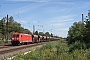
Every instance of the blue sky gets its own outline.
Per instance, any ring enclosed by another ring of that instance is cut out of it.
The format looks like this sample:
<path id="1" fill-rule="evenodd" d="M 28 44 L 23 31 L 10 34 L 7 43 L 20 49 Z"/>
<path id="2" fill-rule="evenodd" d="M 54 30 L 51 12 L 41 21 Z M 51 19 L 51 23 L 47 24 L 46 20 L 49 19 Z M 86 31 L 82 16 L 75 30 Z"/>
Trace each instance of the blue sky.
<path id="1" fill-rule="evenodd" d="M 40 32 L 44 31 L 44 33 L 47 32 L 54 33 L 52 34 L 57 35 L 61 37 L 66 37 L 68 33 L 69 27 L 71 27 L 75 21 L 76 22 L 81 21 L 81 14 L 83 13 L 85 17 L 87 15 L 88 11 L 90 8 L 90 1 L 88 0 L 83 1 L 79 0 L 0 0 L 0 20 L 3 16 L 4 18 L 8 13 L 9 17 L 12 16 L 14 17 L 14 20 L 22 24 L 23 27 L 28 29 L 32 32 L 33 29 L 32 28 L 33 25 L 35 25 L 35 30 L 38 30 Z"/>

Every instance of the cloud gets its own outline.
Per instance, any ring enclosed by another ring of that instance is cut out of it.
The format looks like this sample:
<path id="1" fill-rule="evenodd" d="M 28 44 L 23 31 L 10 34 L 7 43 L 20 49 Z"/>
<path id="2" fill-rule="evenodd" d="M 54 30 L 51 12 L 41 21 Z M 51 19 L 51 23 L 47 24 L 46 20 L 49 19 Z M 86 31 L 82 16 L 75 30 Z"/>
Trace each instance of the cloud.
<path id="1" fill-rule="evenodd" d="M 25 13 L 26 12 L 30 10 L 28 9 L 34 9 L 31 7 L 32 8 L 27 8 L 31 5 L 26 5 L 28 6 L 24 6 L 10 11 L 9 12 L 15 14 L 13 15 L 17 15 L 21 13 Z M 14 12 L 15 12 L 16 13 L 14 13 Z"/>
<path id="2" fill-rule="evenodd" d="M 73 23 L 74 19 L 77 15 L 67 15 L 65 16 L 60 16 L 52 18 L 49 22 L 49 25 L 52 26 L 52 25 L 55 26 L 60 26 L 68 24 Z"/>
<path id="3" fill-rule="evenodd" d="M 30 10 L 30 12 L 44 5 L 45 4 L 38 4 L 37 2 L 37 5 L 34 3 L 27 5 L 13 10 L 8 11 L 9 14 L 12 15 L 16 16 L 21 14 L 24 13 L 29 12 Z"/>
<path id="4" fill-rule="evenodd" d="M 43 8 L 43 13 L 50 13 L 50 14 L 53 14 L 53 13 L 67 12 L 69 10 L 69 8 L 62 8 L 62 7 L 61 8 L 59 6 L 50 6 L 50 7 Z M 61 9 L 62 8 L 62 9 Z"/>
<path id="5" fill-rule="evenodd" d="M 27 21 L 25 20 L 16 19 L 17 22 L 23 24 L 25 23 L 26 25 Z"/>
<path id="6" fill-rule="evenodd" d="M 59 3 L 65 5 L 73 5 L 74 3 L 70 1 L 61 1 L 59 0 Z"/>
<path id="7" fill-rule="evenodd" d="M 19 2 L 50 2 L 52 0 L 6 0 L 8 1 Z"/>
<path id="8" fill-rule="evenodd" d="M 52 33 L 62 37 L 67 37 L 68 32 L 69 28 L 71 25 L 72 23 L 73 25 L 74 19 L 77 15 L 64 15 L 62 16 L 54 17 L 51 19 L 50 20 L 48 23 L 48 24 L 45 25 L 52 28 Z M 49 27 L 49 29 L 50 29 L 50 28 Z"/>

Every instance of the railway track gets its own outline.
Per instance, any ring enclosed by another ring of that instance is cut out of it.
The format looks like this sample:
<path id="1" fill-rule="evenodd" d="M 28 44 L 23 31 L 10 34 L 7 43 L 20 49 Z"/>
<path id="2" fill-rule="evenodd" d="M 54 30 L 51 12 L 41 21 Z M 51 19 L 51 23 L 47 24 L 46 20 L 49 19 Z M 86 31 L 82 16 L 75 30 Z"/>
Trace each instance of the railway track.
<path id="1" fill-rule="evenodd" d="M 1 44 L 0 47 L 0 49 L 12 47 L 12 45 L 5 45 Z"/>
<path id="2" fill-rule="evenodd" d="M 32 49 L 38 47 L 43 45 L 41 44 L 45 44 L 47 42 L 42 43 L 36 44 L 38 43 L 26 45 L 16 46 L 11 46 L 7 47 L 9 46 L 4 46 L 1 48 L 0 49 L 0 59 L 4 59 L 12 56 L 16 54 L 21 54 L 22 52 L 26 52 Z M 0 45 L 0 47 L 1 47 L 1 46 Z"/>
<path id="3" fill-rule="evenodd" d="M 17 51 L 22 49 L 26 49 L 27 48 L 37 46 L 42 44 L 31 44 L 33 45 L 28 45 L 16 47 L 8 48 L 9 49 L 5 48 L 4 50 L 4 48 L 0 50 L 0 55 L 3 54 L 15 51 Z"/>

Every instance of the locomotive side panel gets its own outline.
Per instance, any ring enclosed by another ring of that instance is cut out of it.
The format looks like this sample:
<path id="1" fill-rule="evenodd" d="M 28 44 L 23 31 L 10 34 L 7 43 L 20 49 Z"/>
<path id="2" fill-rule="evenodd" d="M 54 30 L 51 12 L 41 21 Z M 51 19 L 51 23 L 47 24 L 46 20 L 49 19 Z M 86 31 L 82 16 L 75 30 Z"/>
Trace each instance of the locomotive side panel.
<path id="1" fill-rule="evenodd" d="M 32 35 L 21 34 L 20 37 L 19 41 L 21 42 L 19 43 L 26 42 L 32 42 Z"/>

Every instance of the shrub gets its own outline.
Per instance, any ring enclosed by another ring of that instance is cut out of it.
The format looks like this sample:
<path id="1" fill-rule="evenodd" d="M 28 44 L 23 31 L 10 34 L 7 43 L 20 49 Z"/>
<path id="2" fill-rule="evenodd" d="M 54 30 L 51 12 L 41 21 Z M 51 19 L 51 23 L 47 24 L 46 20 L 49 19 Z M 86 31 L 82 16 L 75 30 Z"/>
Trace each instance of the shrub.
<path id="1" fill-rule="evenodd" d="M 82 49 L 86 49 L 86 44 L 84 43 L 82 43 L 78 41 L 77 40 L 74 44 L 70 45 L 69 52 L 72 52 L 73 50 L 80 49 L 78 50 Z"/>

